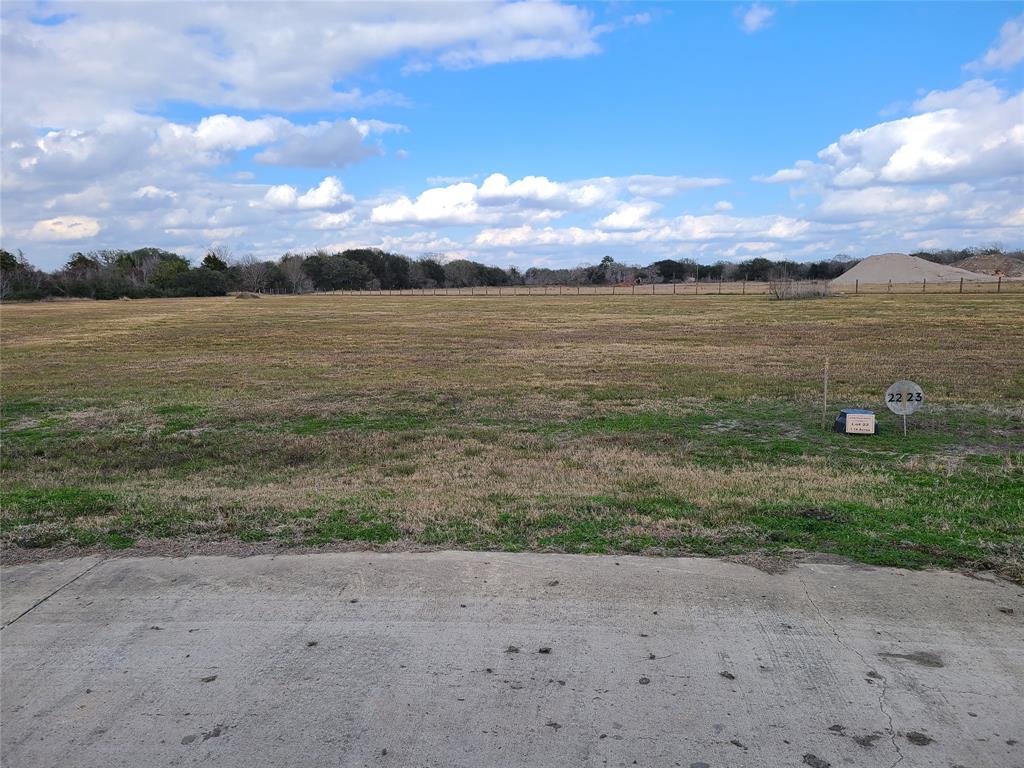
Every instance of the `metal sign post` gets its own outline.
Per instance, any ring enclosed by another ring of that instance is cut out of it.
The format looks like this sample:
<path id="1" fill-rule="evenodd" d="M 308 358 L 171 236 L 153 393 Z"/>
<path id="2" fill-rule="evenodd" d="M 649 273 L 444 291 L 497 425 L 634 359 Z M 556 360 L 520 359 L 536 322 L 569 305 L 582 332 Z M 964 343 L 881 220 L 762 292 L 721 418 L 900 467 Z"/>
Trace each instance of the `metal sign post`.
<path id="1" fill-rule="evenodd" d="M 921 406 L 924 400 L 923 391 L 920 386 L 910 380 L 899 380 L 892 384 L 885 393 L 885 402 L 890 411 L 902 417 L 904 437 L 907 435 L 907 416 L 917 411 Z"/>

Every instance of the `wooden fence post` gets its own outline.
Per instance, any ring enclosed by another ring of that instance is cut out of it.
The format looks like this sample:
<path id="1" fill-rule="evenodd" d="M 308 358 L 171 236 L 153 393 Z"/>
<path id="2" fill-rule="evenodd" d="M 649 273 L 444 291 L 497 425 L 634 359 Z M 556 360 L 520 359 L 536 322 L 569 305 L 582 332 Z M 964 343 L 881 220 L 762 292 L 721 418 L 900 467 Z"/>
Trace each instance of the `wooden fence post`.
<path id="1" fill-rule="evenodd" d="M 1002 275 L 998 275 L 997 288 L 997 293 L 1001 293 L 1001 285 Z"/>
<path id="2" fill-rule="evenodd" d="M 964 280 L 961 276 L 960 280 L 959 291 L 960 294 L 964 293 L 963 292 L 963 286 Z"/>
<path id="3" fill-rule="evenodd" d="M 926 278 L 923 278 L 922 289 L 922 293 L 925 293 L 926 291 Z"/>
<path id="4" fill-rule="evenodd" d="M 824 369 L 824 382 L 823 393 L 822 416 L 822 420 L 821 425 L 823 429 L 827 426 L 827 410 L 828 396 L 829 374 L 829 359 L 826 358 Z"/>
<path id="5" fill-rule="evenodd" d="M 859 279 L 855 280 L 855 295 L 860 293 L 859 292 Z"/>

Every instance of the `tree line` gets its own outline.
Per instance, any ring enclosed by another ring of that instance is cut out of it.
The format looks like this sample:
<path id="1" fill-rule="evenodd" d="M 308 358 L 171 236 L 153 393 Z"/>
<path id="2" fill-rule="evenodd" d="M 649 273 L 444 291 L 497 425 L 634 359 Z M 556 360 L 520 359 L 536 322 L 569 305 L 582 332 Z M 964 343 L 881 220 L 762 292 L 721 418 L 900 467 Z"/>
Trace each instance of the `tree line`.
<path id="1" fill-rule="evenodd" d="M 7 300 L 37 300 L 55 297 L 106 299 L 226 295 L 231 292 L 276 293 L 304 293 L 317 291 L 418 289 L 524 285 L 600 285 L 731 280 L 765 281 L 783 275 L 789 279 L 827 280 L 838 276 L 857 262 L 841 253 L 832 259 L 806 263 L 755 258 L 736 263 L 722 260 L 702 265 L 691 259 L 663 259 L 644 266 L 622 264 L 607 255 L 598 264 L 559 269 L 533 267 L 522 271 L 515 266 L 505 269 L 463 259 L 444 261 L 441 254 L 429 254 L 417 259 L 375 248 L 351 249 L 335 253 L 319 250 L 308 253 L 287 253 L 276 260 L 261 260 L 249 255 L 235 259 L 225 248 L 212 248 L 197 266 L 176 253 L 150 247 L 133 250 L 107 250 L 73 253 L 62 267 L 49 273 L 33 266 L 23 254 L 0 250 L 0 298 Z M 914 254 L 937 260 L 992 252 L 992 248 Z"/>

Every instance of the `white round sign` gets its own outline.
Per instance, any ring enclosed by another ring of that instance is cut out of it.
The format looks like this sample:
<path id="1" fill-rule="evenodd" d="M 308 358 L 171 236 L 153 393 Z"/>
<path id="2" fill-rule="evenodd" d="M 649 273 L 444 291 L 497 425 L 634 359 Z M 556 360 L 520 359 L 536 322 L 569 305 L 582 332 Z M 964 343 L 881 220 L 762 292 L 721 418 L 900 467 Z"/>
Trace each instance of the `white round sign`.
<path id="1" fill-rule="evenodd" d="M 924 399 L 923 391 L 920 386 L 910 380 L 898 380 L 887 389 L 885 396 L 885 402 L 890 411 L 898 415 L 906 416 L 912 414 L 921 407 Z"/>

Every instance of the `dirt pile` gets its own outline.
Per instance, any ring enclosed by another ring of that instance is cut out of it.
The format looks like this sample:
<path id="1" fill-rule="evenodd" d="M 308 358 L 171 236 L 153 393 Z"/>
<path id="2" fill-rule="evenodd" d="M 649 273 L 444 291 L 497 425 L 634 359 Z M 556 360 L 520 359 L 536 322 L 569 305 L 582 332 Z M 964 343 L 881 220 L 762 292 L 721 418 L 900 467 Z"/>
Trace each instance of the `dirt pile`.
<path id="1" fill-rule="evenodd" d="M 995 282 L 995 277 L 950 266 L 938 264 L 913 256 L 901 253 L 886 253 L 866 258 L 843 274 L 831 281 L 833 285 L 852 285 L 857 281 L 864 285 L 893 283 L 900 284 L 921 283 L 925 280 L 931 283 L 958 282 L 962 279 L 971 282 Z"/>
<path id="2" fill-rule="evenodd" d="M 990 275 L 1002 275 L 1006 277 L 1024 277 L 1024 259 L 1014 257 L 1002 254 L 979 254 L 955 262 L 950 266 L 970 271 Z"/>

